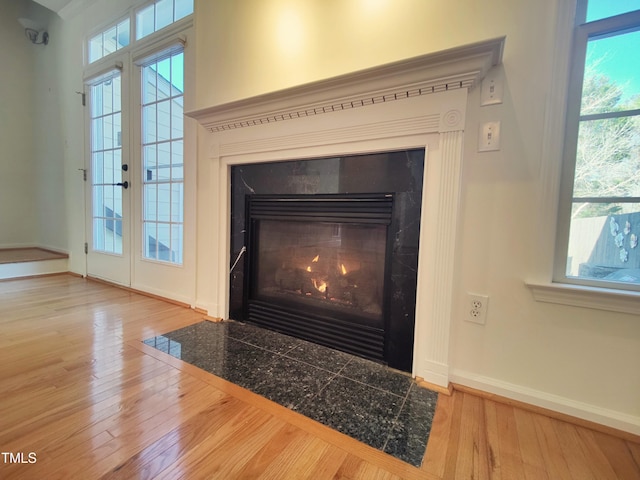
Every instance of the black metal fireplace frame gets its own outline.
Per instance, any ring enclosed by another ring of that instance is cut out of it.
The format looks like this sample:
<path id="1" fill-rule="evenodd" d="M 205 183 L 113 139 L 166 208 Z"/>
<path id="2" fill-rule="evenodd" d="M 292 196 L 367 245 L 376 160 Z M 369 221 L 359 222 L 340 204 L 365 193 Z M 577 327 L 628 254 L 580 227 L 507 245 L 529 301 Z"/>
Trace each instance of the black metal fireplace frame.
<path id="1" fill-rule="evenodd" d="M 369 194 L 251 195 L 245 197 L 245 215 L 246 223 L 245 240 L 247 248 L 245 267 L 243 295 L 243 317 L 249 322 L 274 330 L 388 364 L 389 352 L 389 335 L 391 318 L 389 306 L 392 242 L 394 194 L 390 193 Z M 382 320 L 373 325 L 367 317 L 341 312 L 339 318 L 335 316 L 335 312 L 320 307 L 314 308 L 314 312 L 302 311 L 298 303 L 281 300 L 275 302 L 258 297 L 254 283 L 256 276 L 257 260 L 254 246 L 257 242 L 258 224 L 262 220 L 294 221 L 378 225 L 385 225 L 387 233 L 384 272 L 384 283 L 382 299 Z"/>

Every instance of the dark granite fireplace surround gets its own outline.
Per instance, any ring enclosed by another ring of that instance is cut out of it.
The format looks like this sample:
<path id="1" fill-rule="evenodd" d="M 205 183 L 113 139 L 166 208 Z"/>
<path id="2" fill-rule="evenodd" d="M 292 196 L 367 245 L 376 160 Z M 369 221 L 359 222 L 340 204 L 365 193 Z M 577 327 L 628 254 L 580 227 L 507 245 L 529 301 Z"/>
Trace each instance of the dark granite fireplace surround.
<path id="1" fill-rule="evenodd" d="M 362 273 L 349 283 L 343 280 L 343 290 L 349 290 L 349 285 L 361 282 L 378 282 L 372 277 L 384 277 L 384 286 L 374 286 L 369 289 L 374 297 L 377 290 L 381 300 L 359 300 L 359 310 L 351 316 L 346 305 L 346 321 L 361 324 L 366 328 L 381 332 L 383 343 L 380 356 L 372 351 L 357 351 L 322 338 L 310 338 L 308 333 L 285 331 L 290 334 L 379 361 L 399 370 L 411 372 L 412 366 L 416 297 L 417 269 L 424 162 L 424 148 L 353 156 L 236 165 L 231 168 L 231 260 L 235 265 L 230 275 L 230 318 L 251 323 L 247 300 L 254 295 L 257 258 L 250 245 L 255 244 L 255 226 L 250 220 L 249 200 L 273 197 L 306 200 L 345 198 L 392 198 L 390 219 L 375 226 L 360 226 L 348 221 L 313 223 L 306 231 L 342 230 L 355 232 L 361 228 L 365 237 L 386 239 L 383 267 L 369 267 L 371 257 L 380 255 L 375 253 L 354 263 L 350 263 L 348 253 L 359 248 L 343 248 L 339 255 L 347 260 L 338 264 L 347 279 L 357 264 Z M 296 309 L 297 302 L 304 302 L 304 292 L 301 299 L 286 300 L 284 304 L 302 314 L 313 309 L 315 304 L 328 301 L 311 288 L 306 294 L 310 301 L 310 307 L 302 303 Z M 341 300 L 332 299 L 338 308 L 332 307 L 327 311 L 338 310 L 333 316 L 341 322 L 340 304 L 351 298 L 351 291 L 341 291 Z M 296 231 L 296 223 L 269 221 L 271 230 L 278 231 L 278 224 L 286 228 L 288 223 Z M 288 278 L 289 270 L 276 269 L 272 273 L 279 276 L 280 284 Z M 355 243 L 349 238 L 358 237 L 357 232 L 343 237 L 343 244 Z M 311 255 L 309 259 L 309 271 L 316 268 Z M 260 324 L 282 332 L 282 327 Z M 311 278 L 316 288 L 321 279 Z M 241 256 L 242 249 L 246 245 L 249 251 Z M 293 288 L 282 295 L 293 293 Z M 327 275 L 340 275 L 340 271 Z M 376 253 L 379 247 L 371 247 Z"/>

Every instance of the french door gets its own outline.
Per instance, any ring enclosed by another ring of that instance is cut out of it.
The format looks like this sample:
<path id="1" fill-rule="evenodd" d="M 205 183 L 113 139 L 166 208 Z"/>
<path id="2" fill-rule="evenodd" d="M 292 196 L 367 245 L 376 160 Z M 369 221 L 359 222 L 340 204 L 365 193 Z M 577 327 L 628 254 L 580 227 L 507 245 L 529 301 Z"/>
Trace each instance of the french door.
<path id="1" fill-rule="evenodd" d="M 124 285 L 131 285 L 131 262 L 130 181 L 127 129 L 124 129 L 123 107 L 126 103 L 123 97 L 123 73 L 116 69 L 98 77 L 87 85 L 88 95 L 88 122 L 89 130 L 88 147 L 89 153 L 86 183 L 87 187 L 87 242 L 85 246 L 87 257 L 87 275 Z"/>
<path id="2" fill-rule="evenodd" d="M 185 74 L 187 61 L 183 43 L 178 42 L 157 51 L 122 56 L 124 68 L 113 70 L 96 77 L 87 84 L 88 110 L 87 240 L 87 275 L 190 304 L 195 301 L 195 162 L 185 162 L 185 158 L 195 158 L 193 125 L 190 129 L 184 115 Z"/>

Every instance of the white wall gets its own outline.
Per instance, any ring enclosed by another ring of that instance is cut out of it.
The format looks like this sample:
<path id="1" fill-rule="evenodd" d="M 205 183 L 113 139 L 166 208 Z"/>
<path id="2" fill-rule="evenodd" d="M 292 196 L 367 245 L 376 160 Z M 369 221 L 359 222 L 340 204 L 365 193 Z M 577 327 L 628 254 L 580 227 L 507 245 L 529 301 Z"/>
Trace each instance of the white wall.
<path id="1" fill-rule="evenodd" d="M 60 18 L 37 4 L 36 8 L 43 23 L 47 25 L 50 35 L 49 43 L 46 47 L 41 45 L 30 45 L 35 49 L 36 71 L 33 96 L 34 108 L 34 166 L 35 170 L 34 185 L 36 197 L 37 243 L 42 246 L 60 250 L 67 251 L 67 216 L 65 200 L 64 139 L 63 133 L 64 125 L 61 116 L 60 100 L 61 92 L 73 89 L 70 85 L 59 82 L 59 75 L 62 69 L 58 68 L 59 57 L 55 54 L 62 39 L 56 28 Z M 76 208 L 82 208 L 82 203 L 78 202 Z"/>
<path id="2" fill-rule="evenodd" d="M 56 15 L 43 7 L 30 1 L 0 0 L 2 12 L 0 20 L 0 40 L 3 46 L 0 57 L 3 68 L 0 86 L 0 136 L 1 140 L 0 187 L 0 246 L 37 245 L 67 251 L 66 214 L 64 195 L 64 165 L 62 161 L 62 148 L 60 112 L 56 74 L 59 70 L 54 54 L 55 44 L 60 38 L 53 34 L 49 45 L 32 45 L 26 37 L 18 18 L 25 17 L 47 27 L 54 19 Z"/>
<path id="3" fill-rule="evenodd" d="M 0 84 L 0 247 L 33 244 L 37 241 L 36 204 L 32 179 L 35 172 L 33 138 L 33 117 L 34 103 L 32 97 L 35 68 L 35 46 L 29 43 L 17 18 L 25 16 L 27 9 L 21 0 L 0 0 L 0 57 L 2 68 Z"/>
<path id="4" fill-rule="evenodd" d="M 432 2 L 413 0 L 196 0 L 196 96 L 191 107 L 202 108 L 431 52 L 506 35 L 504 62 L 505 96 L 503 105 L 480 108 L 478 89 L 470 91 L 463 176 L 462 221 L 457 257 L 450 364 L 453 379 L 492 391 L 573 407 L 577 413 L 599 413 L 640 434 L 640 319 L 635 316 L 535 302 L 524 282 L 530 278 L 549 278 L 555 219 L 554 191 L 549 192 L 548 173 L 557 170 L 560 160 L 552 135 L 553 129 L 554 80 L 561 77 L 566 59 L 553 60 L 558 43 L 556 27 L 558 4 L 566 5 L 568 0 L 515 1 L 511 0 Z M 87 12 L 66 20 L 59 28 L 60 41 L 53 46 L 58 64 L 57 84 L 65 173 L 66 213 L 68 217 L 68 247 L 72 254 L 71 269 L 82 273 L 81 254 L 83 240 L 82 219 L 82 187 L 76 168 L 82 168 L 82 112 L 74 91 L 82 88 L 82 42 L 86 31 L 124 11 L 128 2 L 104 2 L 93 3 Z M 212 303 L 219 259 L 212 255 L 210 245 L 219 225 L 213 206 L 218 172 L 211 169 L 204 129 L 200 129 L 198 168 L 198 304 Z M 494 153 L 476 153 L 478 123 L 489 119 L 502 121 L 502 151 Z M 490 295 L 487 325 L 481 326 L 463 321 L 465 310 L 461 306 L 466 291 Z"/>

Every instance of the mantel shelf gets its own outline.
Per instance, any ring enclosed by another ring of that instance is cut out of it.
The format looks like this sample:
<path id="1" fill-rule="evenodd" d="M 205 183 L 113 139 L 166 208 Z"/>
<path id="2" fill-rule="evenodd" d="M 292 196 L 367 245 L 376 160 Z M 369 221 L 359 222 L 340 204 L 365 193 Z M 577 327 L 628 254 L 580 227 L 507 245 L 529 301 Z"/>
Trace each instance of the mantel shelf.
<path id="1" fill-rule="evenodd" d="M 489 70 L 501 62 L 505 37 L 485 41 L 404 60 L 253 97 L 192 111 L 185 114 L 197 120 L 211 133 L 287 120 L 360 107 L 433 93 L 462 88 L 472 88 L 479 83 Z"/>

